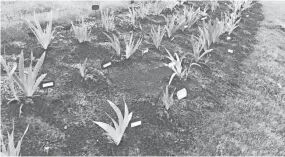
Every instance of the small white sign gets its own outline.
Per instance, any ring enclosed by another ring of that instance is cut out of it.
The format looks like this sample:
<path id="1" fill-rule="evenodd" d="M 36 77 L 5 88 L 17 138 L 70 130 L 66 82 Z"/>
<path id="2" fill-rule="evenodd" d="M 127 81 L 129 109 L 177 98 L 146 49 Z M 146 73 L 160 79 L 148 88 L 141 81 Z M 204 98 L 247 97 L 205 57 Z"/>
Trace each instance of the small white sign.
<path id="1" fill-rule="evenodd" d="M 206 17 L 204 17 L 200 19 L 202 20 L 202 21 L 208 18 Z"/>
<path id="2" fill-rule="evenodd" d="M 229 36 L 225 39 L 230 40 L 231 40 L 231 37 Z"/>
<path id="3" fill-rule="evenodd" d="M 249 15 L 246 15 L 246 17 L 249 17 Z"/>
<path id="4" fill-rule="evenodd" d="M 141 125 L 141 121 L 139 121 L 131 123 L 131 127 L 135 127 Z"/>
<path id="5" fill-rule="evenodd" d="M 146 49 L 142 51 L 142 55 L 143 54 L 147 53 L 149 49 L 147 47 Z"/>
<path id="6" fill-rule="evenodd" d="M 43 88 L 48 87 L 54 86 L 54 82 L 49 82 L 47 83 L 43 83 L 42 86 Z"/>
<path id="7" fill-rule="evenodd" d="M 173 41 L 175 37 L 173 37 L 172 39 L 171 37 L 171 41 Z"/>
<path id="8" fill-rule="evenodd" d="M 182 89 L 177 92 L 177 96 L 178 100 L 180 100 L 186 97 L 187 95 L 187 90 L 184 88 Z"/>
<path id="9" fill-rule="evenodd" d="M 186 25 L 185 24 L 184 29 L 188 28 L 188 25 Z"/>
<path id="10" fill-rule="evenodd" d="M 104 63 L 103 68 L 105 68 L 111 66 L 111 62 L 109 62 L 105 64 Z"/>
<path id="11" fill-rule="evenodd" d="M 233 50 L 229 49 L 228 50 L 229 53 L 233 53 Z"/>

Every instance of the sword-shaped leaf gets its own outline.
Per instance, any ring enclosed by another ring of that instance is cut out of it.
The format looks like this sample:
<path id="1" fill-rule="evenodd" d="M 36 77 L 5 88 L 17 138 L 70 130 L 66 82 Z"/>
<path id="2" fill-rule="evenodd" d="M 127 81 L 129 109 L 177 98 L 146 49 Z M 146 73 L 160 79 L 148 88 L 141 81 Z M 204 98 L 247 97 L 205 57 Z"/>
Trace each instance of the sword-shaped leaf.
<path id="1" fill-rule="evenodd" d="M 92 121 L 99 126 L 108 133 L 105 133 L 113 140 L 116 145 L 120 145 L 119 144 L 123 136 L 124 132 L 128 125 L 128 124 L 132 117 L 132 113 L 129 114 L 129 112 L 126 103 L 125 104 L 125 109 L 124 118 L 121 112 L 117 106 L 112 102 L 108 100 L 107 100 L 110 105 L 116 113 L 118 118 L 118 123 L 112 118 L 107 114 L 108 116 L 112 121 L 115 127 L 116 128 L 114 128 L 108 124 L 102 122 Z"/>

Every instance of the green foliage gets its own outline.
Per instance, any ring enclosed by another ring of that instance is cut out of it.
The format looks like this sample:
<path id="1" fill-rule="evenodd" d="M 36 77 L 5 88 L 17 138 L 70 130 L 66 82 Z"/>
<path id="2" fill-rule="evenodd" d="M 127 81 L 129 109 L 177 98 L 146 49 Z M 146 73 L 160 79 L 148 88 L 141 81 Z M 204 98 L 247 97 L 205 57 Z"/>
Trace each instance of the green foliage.
<path id="1" fill-rule="evenodd" d="M 87 66 L 86 68 L 87 63 L 87 59 L 89 58 L 86 58 L 84 62 L 82 63 L 84 64 L 80 64 L 79 69 L 81 77 L 85 79 L 86 81 Z"/>
<path id="2" fill-rule="evenodd" d="M 210 0 L 209 3 L 210 3 L 211 11 L 214 12 L 215 12 L 216 9 L 219 5 L 218 0 Z"/>
<path id="3" fill-rule="evenodd" d="M 144 19 L 147 15 L 151 14 L 151 9 L 153 5 L 151 1 L 149 0 L 145 1 L 139 2 L 138 6 L 139 6 L 137 10 L 136 8 L 137 16 L 140 17 L 142 19 Z"/>
<path id="4" fill-rule="evenodd" d="M 13 78 L 13 75 L 17 67 L 17 64 L 15 63 L 12 69 L 8 66 L 5 59 L 1 56 L 0 57 L 0 61 L 2 65 L 6 71 L 8 75 L 9 84 L 10 88 L 13 93 L 15 99 L 18 99 L 17 94 L 15 90 Z"/>
<path id="5" fill-rule="evenodd" d="M 183 13 L 186 19 L 186 25 L 191 28 L 201 17 L 201 15 L 202 17 L 201 12 L 199 7 L 196 11 L 194 11 L 194 7 L 193 6 L 187 9 L 186 7 L 184 7 L 183 12 Z M 185 28 L 183 26 L 182 28 L 183 32 Z"/>
<path id="6" fill-rule="evenodd" d="M 204 39 L 205 43 L 204 48 L 205 51 L 208 50 L 211 44 L 214 43 L 218 42 L 220 35 L 222 35 L 224 32 L 224 25 L 225 27 L 224 21 L 219 21 L 216 17 L 216 20 L 212 22 L 212 20 L 208 20 L 210 21 L 206 23 L 204 20 L 203 24 L 203 28 L 199 27 L 199 31 L 201 35 L 202 39 Z"/>
<path id="7" fill-rule="evenodd" d="M 33 96 L 33 95 L 41 81 L 45 78 L 46 74 L 42 74 L 37 80 L 36 78 L 38 73 L 43 63 L 45 56 L 45 51 L 41 56 L 33 70 L 32 66 L 33 54 L 31 51 L 31 62 L 29 67 L 27 76 L 24 75 L 26 75 L 24 70 L 24 60 L 23 49 L 20 55 L 19 66 L 19 77 L 15 74 L 13 74 L 14 81 L 17 83 L 20 88 L 25 94 L 25 95 L 29 97 Z"/>
<path id="8" fill-rule="evenodd" d="M 242 11 L 244 11 L 252 6 L 253 4 L 252 5 L 253 0 L 242 0 L 244 1 L 242 9 Z"/>
<path id="9" fill-rule="evenodd" d="M 115 128 L 110 125 L 106 123 L 96 121 L 92 121 L 106 131 L 106 133 L 113 141 L 116 145 L 119 145 L 122 138 L 124 134 L 126 128 L 127 128 L 130 121 L 132 117 L 132 113 L 133 112 L 129 113 L 128 108 L 124 99 L 124 103 L 125 105 L 124 114 L 124 118 L 121 112 L 117 106 L 112 102 L 108 100 L 107 100 L 110 105 L 116 113 L 118 119 L 118 123 L 106 113 L 108 116 L 112 121 L 115 127 Z"/>
<path id="10" fill-rule="evenodd" d="M 167 15 L 167 18 L 165 15 L 164 17 L 167 23 L 165 27 L 168 37 L 171 38 L 177 30 L 181 29 L 185 26 L 186 22 L 186 20 L 185 16 L 180 16 L 177 14 L 173 14 L 175 15 Z"/>
<path id="11" fill-rule="evenodd" d="M 161 2 L 160 0 L 156 0 L 153 4 L 152 9 L 151 11 L 153 15 L 160 15 L 162 11 L 166 8 L 166 5 Z"/>
<path id="12" fill-rule="evenodd" d="M 90 41 L 90 37 L 91 29 L 88 33 L 88 29 L 87 26 L 84 22 L 84 18 L 82 16 L 82 21 L 81 26 L 74 26 L 72 20 L 71 22 L 73 31 L 75 35 L 75 36 L 79 42 L 80 43 L 87 41 Z"/>
<path id="13" fill-rule="evenodd" d="M 8 144 L 7 148 L 6 148 L 2 138 L 1 136 L 0 140 L 0 144 L 1 150 L 0 152 L 1 156 L 20 156 L 21 144 L 24 137 L 24 136 L 28 130 L 29 126 L 29 124 L 27 127 L 24 133 L 21 138 L 18 142 L 16 147 L 15 148 L 14 139 L 14 122 L 13 125 L 13 129 L 11 134 L 10 135 L 8 131 Z"/>
<path id="14" fill-rule="evenodd" d="M 163 64 L 173 70 L 173 74 L 172 74 L 170 79 L 169 81 L 169 85 L 170 85 L 174 77 L 177 76 L 181 79 L 186 79 L 188 76 L 189 72 L 187 68 L 183 68 L 182 66 L 182 62 L 184 58 L 184 57 L 181 58 L 181 60 L 176 52 L 175 55 L 176 59 L 172 56 L 170 52 L 166 49 L 166 53 L 167 52 L 169 56 L 166 57 L 171 60 L 171 62 L 167 64 Z"/>
<path id="15" fill-rule="evenodd" d="M 128 13 L 129 20 L 132 26 L 133 25 L 135 28 L 136 26 L 136 21 L 138 14 L 135 8 L 134 7 L 130 7 L 129 10 L 129 15 Z"/>
<path id="16" fill-rule="evenodd" d="M 172 94 L 169 94 L 169 85 L 167 85 L 165 89 L 165 91 L 163 91 L 163 95 L 162 100 L 164 107 L 165 105 L 166 110 L 170 110 L 169 109 L 173 104 L 174 106 L 174 98 L 173 100 L 174 90 Z"/>
<path id="17" fill-rule="evenodd" d="M 193 55 L 191 52 L 190 55 L 194 58 L 194 62 L 190 64 L 190 68 L 192 65 L 196 65 L 200 67 L 200 65 L 199 64 L 201 59 L 207 54 L 213 50 L 214 49 L 206 50 L 201 54 L 201 53 L 203 50 L 205 43 L 206 42 L 204 42 L 197 37 L 192 35 L 191 38 L 191 42 L 193 49 Z"/>
<path id="18" fill-rule="evenodd" d="M 112 10 L 110 9 L 104 9 L 106 10 L 101 10 L 101 16 L 102 26 L 107 32 L 112 31 L 115 29 L 114 18 L 115 20 L 114 13 L 110 11 Z"/>
<path id="19" fill-rule="evenodd" d="M 142 41 L 142 38 L 138 39 L 135 45 L 135 41 L 133 39 L 133 31 L 129 40 L 129 41 L 128 43 L 125 39 L 126 48 L 125 53 L 126 51 L 126 59 L 130 58 L 131 56 L 132 55 L 133 55 L 140 45 Z"/>
<path id="20" fill-rule="evenodd" d="M 53 36 L 54 32 L 57 27 L 55 27 L 52 31 L 52 21 L 53 17 L 52 10 L 48 16 L 48 19 L 49 21 L 46 27 L 46 29 L 42 29 L 39 21 L 34 11 L 34 23 L 36 24 L 31 23 L 27 18 L 26 20 L 27 22 L 29 27 L 35 35 L 37 38 L 39 42 L 45 50 L 49 47 L 48 46 L 53 38 L 54 38 Z"/>
<path id="21" fill-rule="evenodd" d="M 239 23 L 241 19 L 238 19 L 238 17 L 235 13 L 231 13 L 227 12 L 229 13 L 224 13 L 224 21 L 225 25 L 224 32 L 226 32 L 230 35 L 233 31 L 235 29 L 238 27 L 238 23 Z"/>
<path id="22" fill-rule="evenodd" d="M 160 26 L 159 24 L 158 29 L 156 32 L 155 30 L 152 26 L 151 33 L 151 35 L 150 33 L 153 42 L 156 48 L 158 49 L 163 39 L 165 33 L 165 29 L 162 29 L 162 31 Z"/>
<path id="23" fill-rule="evenodd" d="M 103 32 L 111 42 L 109 42 L 109 43 L 114 50 L 115 50 L 117 55 L 120 56 L 121 52 L 120 53 L 121 49 L 119 39 L 115 34 L 112 34 L 113 38 L 107 34 L 108 33 Z"/>

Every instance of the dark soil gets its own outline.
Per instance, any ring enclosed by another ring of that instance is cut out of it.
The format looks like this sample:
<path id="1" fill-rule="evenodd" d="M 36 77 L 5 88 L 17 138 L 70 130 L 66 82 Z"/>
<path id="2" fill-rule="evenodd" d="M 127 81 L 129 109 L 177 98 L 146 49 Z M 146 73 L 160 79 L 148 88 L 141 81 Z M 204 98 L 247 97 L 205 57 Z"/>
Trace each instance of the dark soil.
<path id="1" fill-rule="evenodd" d="M 112 156 L 159 155 L 165 156 L 182 155 L 185 150 L 195 150 L 197 141 L 192 132 L 197 132 L 205 114 L 209 112 L 219 112 L 224 110 L 223 99 L 229 96 L 234 96 L 239 87 L 240 67 L 240 62 L 253 51 L 253 46 L 256 42 L 255 38 L 259 25 L 259 21 L 263 20 L 261 9 L 261 4 L 257 3 L 243 14 L 241 23 L 231 36 L 232 40 L 226 42 L 225 35 L 220 37 L 220 43 L 210 46 L 215 50 L 210 53 L 210 62 L 201 68 L 193 68 L 189 79 L 183 82 L 176 78 L 174 80 L 174 86 L 187 89 L 188 95 L 186 99 L 179 101 L 167 112 L 163 108 L 160 96 L 172 73 L 170 69 L 161 65 L 167 62 L 165 49 L 151 51 L 143 56 L 138 52 L 128 60 L 124 60 L 104 70 L 101 69 L 101 63 L 111 58 L 113 54 L 112 50 L 102 45 L 105 41 L 104 36 L 95 38 L 89 43 L 79 44 L 69 31 L 59 31 L 59 35 L 54 39 L 47 53 L 41 73 L 47 73 L 45 80 L 53 80 L 57 84 L 47 92 L 41 91 L 35 94 L 40 96 L 32 98 L 33 104 L 27 103 L 25 98 L 19 103 L 7 104 L 6 93 L 1 94 L 2 101 L 1 110 L 3 124 L 11 128 L 13 117 L 15 121 L 16 140 L 20 137 L 28 123 L 32 123 L 22 143 L 21 155 L 26 156 L 63 155 L 67 156 L 102 155 Z M 142 121 L 142 125 L 133 128 L 129 127 L 119 146 L 112 143 L 103 135 L 103 130 L 90 120 L 112 123 L 104 112 L 116 117 L 106 100 L 111 100 L 123 110 L 123 97 L 127 98 L 126 103 L 133 115 L 131 122 Z M 1 51 L 5 50 L 7 56 L 18 55 L 23 49 L 25 58 L 29 58 L 32 49 L 36 58 L 44 52 L 37 44 L 36 38 L 28 36 L 28 27 L 23 25 L 21 29 L 11 28 L 1 32 Z M 176 34 L 177 38 L 172 41 L 164 40 L 161 46 L 166 48 L 172 53 L 182 50 L 184 52 L 191 51 L 190 37 L 193 31 L 187 30 Z M 107 82 L 94 72 L 95 81 L 82 81 L 78 70 L 75 65 L 83 62 L 88 57 L 88 64 L 91 69 L 101 70 L 111 83 Z M 221 13 L 228 8 L 221 1 L 221 7 L 213 15 L 209 9 L 210 19 L 220 18 Z M 151 25 L 158 25 L 146 19 L 141 22 L 144 31 L 150 30 Z M 146 32 L 142 47 L 152 44 L 149 36 Z M 15 40 L 25 43 L 24 47 L 19 47 L 12 44 Z M 128 34 L 130 30 L 123 28 L 117 30 L 122 34 Z M 18 117 L 21 103 L 24 103 L 21 117 Z M 150 19 L 157 19 L 163 21 L 163 18 L 149 16 Z M 99 29 L 95 29 L 91 33 L 98 34 Z M 136 32 L 136 38 L 144 32 Z M 232 49 L 234 53 L 227 53 L 228 49 Z M 43 151 L 46 147 L 50 147 L 48 152 Z M 98 19 L 90 17 L 91 22 Z M 197 6 L 204 5 L 197 2 Z M 196 32 L 198 27 L 194 27 Z"/>

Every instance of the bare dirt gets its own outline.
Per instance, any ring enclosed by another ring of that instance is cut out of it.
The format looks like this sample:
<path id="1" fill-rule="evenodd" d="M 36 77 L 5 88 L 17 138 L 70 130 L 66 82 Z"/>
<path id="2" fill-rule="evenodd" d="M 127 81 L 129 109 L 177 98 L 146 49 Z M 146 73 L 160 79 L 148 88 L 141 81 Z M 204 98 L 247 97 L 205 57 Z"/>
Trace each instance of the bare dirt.
<path id="1" fill-rule="evenodd" d="M 6 97 L 12 96 L 6 83 L 1 83 L 1 96 L 2 100 L 1 111 L 2 128 L 5 136 L 6 130 L 11 130 L 13 117 L 15 121 L 15 132 L 18 139 L 28 123 L 32 123 L 23 141 L 21 152 L 22 156 L 37 155 L 62 155 L 72 156 L 95 155 L 121 156 L 134 155 L 265 155 L 285 155 L 284 149 L 284 127 L 285 121 L 284 102 L 281 97 L 284 92 L 285 81 L 284 32 L 279 24 L 285 21 L 282 10 L 277 8 L 282 3 L 256 2 L 250 9 L 244 12 L 238 28 L 234 31 L 231 41 L 226 41 L 225 36 L 221 36 L 221 42 L 213 46 L 214 50 L 207 65 L 201 68 L 193 68 L 190 78 L 186 81 L 174 80 L 174 86 L 187 89 L 188 95 L 186 99 L 179 101 L 166 113 L 160 100 L 162 91 L 172 73 L 170 69 L 161 66 L 167 61 L 165 51 L 150 50 L 150 52 L 142 56 L 139 51 L 128 61 L 113 66 L 105 70 L 100 68 L 102 62 L 109 60 L 112 55 L 111 49 L 104 45 L 105 40 L 101 35 L 102 30 L 96 27 L 92 28 L 93 39 L 91 43 L 79 44 L 74 38 L 71 32 L 60 30 L 48 51 L 41 73 L 48 73 L 46 80 L 54 80 L 57 85 L 46 94 L 43 90 L 38 92 L 41 96 L 33 98 L 34 105 L 24 104 L 22 116 L 18 118 L 20 103 L 13 103 L 8 106 Z M 123 96 L 130 110 L 135 114 L 131 122 L 141 120 L 143 125 L 133 128 L 128 128 L 122 142 L 119 146 L 109 142 L 106 137 L 102 136 L 103 130 L 94 124 L 90 119 L 109 123 L 108 117 L 104 112 L 110 113 L 115 116 L 105 99 L 111 100 L 123 110 Z M 12 63 L 14 55 L 18 55 L 24 48 L 25 58 L 29 57 L 31 49 L 37 58 L 44 52 L 37 44 L 36 39 L 27 35 L 28 29 L 23 23 L 20 28 L 12 27 L 1 31 L 1 56 L 5 47 L 6 54 Z M 190 39 L 191 34 L 197 32 L 197 24 L 194 31 L 178 32 L 175 41 L 164 40 L 162 46 L 167 48 L 172 53 L 182 50 L 183 52 L 190 51 Z M 82 81 L 76 65 L 83 62 L 85 58 L 89 60 L 88 64 L 91 69 L 100 69 L 111 82 L 93 73 L 98 80 L 93 82 L 86 82 Z M 148 20 L 143 20 L 142 25 L 144 30 L 135 32 L 136 37 L 144 35 L 142 49 L 152 44 L 148 33 L 152 25 L 159 25 Z M 210 14 L 212 19 L 218 17 L 227 7 L 222 1 L 219 9 L 215 14 Z M 119 27 L 118 32 L 122 34 L 128 34 L 131 30 L 127 27 Z M 87 18 L 90 24 L 95 24 L 99 22 L 97 18 L 92 16 Z M 124 18 L 115 25 L 124 25 Z M 158 17 L 149 17 L 154 21 L 160 21 Z M 203 6 L 204 2 L 197 2 L 197 6 Z M 227 49 L 232 49 L 234 53 L 228 53 Z M 1 81 L 6 82 L 5 77 L 1 77 Z"/>

